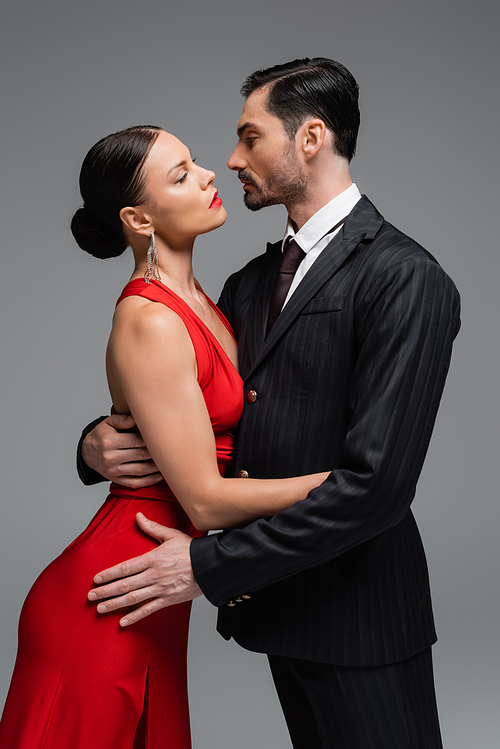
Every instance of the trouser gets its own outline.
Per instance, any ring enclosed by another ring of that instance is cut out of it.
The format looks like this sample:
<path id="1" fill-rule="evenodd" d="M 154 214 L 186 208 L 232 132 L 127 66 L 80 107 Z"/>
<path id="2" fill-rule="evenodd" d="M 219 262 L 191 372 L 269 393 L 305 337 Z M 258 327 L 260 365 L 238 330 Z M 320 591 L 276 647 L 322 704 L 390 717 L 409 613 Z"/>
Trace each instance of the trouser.
<path id="1" fill-rule="evenodd" d="M 273 655 L 268 656 L 272 674 L 288 727 L 294 749 L 442 749 L 433 677 L 431 649 L 429 648 L 404 661 L 388 665 L 373 667 L 344 667 Z"/>

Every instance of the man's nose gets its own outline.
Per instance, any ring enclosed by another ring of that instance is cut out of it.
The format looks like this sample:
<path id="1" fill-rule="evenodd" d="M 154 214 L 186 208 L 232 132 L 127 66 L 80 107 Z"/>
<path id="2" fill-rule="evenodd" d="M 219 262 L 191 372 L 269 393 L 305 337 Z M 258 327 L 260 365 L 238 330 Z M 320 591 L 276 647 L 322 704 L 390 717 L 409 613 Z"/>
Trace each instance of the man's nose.
<path id="1" fill-rule="evenodd" d="M 246 166 L 246 162 L 243 158 L 241 154 L 240 144 L 238 144 L 231 155 L 228 161 L 228 169 L 236 171 L 242 171 Z"/>

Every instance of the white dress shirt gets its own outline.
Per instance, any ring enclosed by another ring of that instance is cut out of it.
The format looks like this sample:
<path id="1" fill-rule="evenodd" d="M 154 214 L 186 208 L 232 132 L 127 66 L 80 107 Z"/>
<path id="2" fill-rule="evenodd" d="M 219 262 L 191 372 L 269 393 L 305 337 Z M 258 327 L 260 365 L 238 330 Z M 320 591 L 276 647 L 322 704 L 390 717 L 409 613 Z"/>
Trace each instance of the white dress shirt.
<path id="1" fill-rule="evenodd" d="M 304 277 L 315 261 L 337 233 L 341 230 L 342 226 L 332 232 L 324 234 L 350 213 L 361 197 L 358 187 L 353 183 L 345 190 L 320 209 L 303 225 L 299 231 L 295 233 L 290 217 L 288 220 L 282 246 L 282 250 L 287 237 L 291 236 L 305 253 L 305 257 L 299 266 L 293 280 L 283 306 L 284 307 Z"/>

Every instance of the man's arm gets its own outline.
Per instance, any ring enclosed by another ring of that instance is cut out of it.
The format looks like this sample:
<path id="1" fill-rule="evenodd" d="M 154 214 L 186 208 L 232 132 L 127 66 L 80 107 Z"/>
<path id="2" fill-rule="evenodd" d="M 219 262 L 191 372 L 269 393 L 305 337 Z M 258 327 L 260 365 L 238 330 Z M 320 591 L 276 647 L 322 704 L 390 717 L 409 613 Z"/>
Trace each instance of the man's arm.
<path id="1" fill-rule="evenodd" d="M 367 541 L 400 522 L 409 510 L 429 443 L 450 362 L 452 345 L 460 327 L 458 291 L 440 266 L 421 257 L 410 257 L 391 266 L 376 280 L 357 306 L 357 363 L 351 380 L 348 399 L 352 415 L 343 446 L 340 464 L 323 484 L 310 492 L 306 500 L 266 520 L 258 520 L 250 525 L 203 539 L 194 539 L 190 547 L 194 576 L 207 598 L 218 607 L 244 592 L 248 593 L 292 576 L 300 571 L 320 565 Z"/>
<path id="2" fill-rule="evenodd" d="M 76 460 L 76 464 L 78 475 L 83 484 L 87 486 L 97 484 L 105 480 L 105 477 L 91 467 L 85 461 L 83 454 L 84 447 L 83 449 L 84 442 L 89 434 L 103 421 L 108 417 L 102 416 L 93 421 L 84 428 L 77 446 Z"/>
<path id="3" fill-rule="evenodd" d="M 147 556 L 147 587 L 141 588 L 141 580 L 128 579 L 94 591 L 96 598 L 103 598 L 128 589 L 117 607 L 114 601 L 107 602 L 108 610 L 144 601 L 153 590 L 163 606 L 179 602 L 195 580 L 214 605 L 222 605 L 243 592 L 250 592 L 325 562 L 377 535 L 401 520 L 408 510 L 429 442 L 449 364 L 453 339 L 459 330 L 459 297 L 451 281 L 437 264 L 410 259 L 392 267 L 373 285 L 360 304 L 358 336 L 359 355 L 349 394 L 352 416 L 344 447 L 341 464 L 321 486 L 311 492 L 307 499 L 267 520 L 258 520 L 245 527 L 208 537 L 185 542 L 182 552 L 174 551 L 184 568 L 189 548 L 194 572 L 179 599 L 172 587 L 175 575 L 160 572 L 164 560 L 170 555 L 169 539 Z M 126 565 L 119 565 L 101 575 L 103 583 L 139 570 Z M 146 615 L 142 609 L 134 613 L 134 621 Z"/>
<path id="4" fill-rule="evenodd" d="M 77 448 L 77 468 L 79 477 L 85 485 L 91 485 L 107 480 L 132 488 L 138 488 L 150 486 L 162 480 L 162 476 L 152 459 L 139 432 L 135 430 L 135 421 L 131 415 L 112 414 L 108 417 L 99 417 L 84 429 Z"/>

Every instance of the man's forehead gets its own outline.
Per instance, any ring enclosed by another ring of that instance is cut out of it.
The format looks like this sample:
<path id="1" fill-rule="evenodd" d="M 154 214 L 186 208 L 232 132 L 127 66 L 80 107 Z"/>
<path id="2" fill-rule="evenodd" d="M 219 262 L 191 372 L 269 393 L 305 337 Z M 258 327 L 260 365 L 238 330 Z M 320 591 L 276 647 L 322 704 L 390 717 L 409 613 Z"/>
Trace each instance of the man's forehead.
<path id="1" fill-rule="evenodd" d="M 263 130 L 271 125 L 278 125 L 280 122 L 279 118 L 269 112 L 266 107 L 267 98 L 268 92 L 259 88 L 249 96 L 245 102 L 237 127 L 237 132 L 239 136 L 247 129 Z"/>
<path id="2" fill-rule="evenodd" d="M 267 113 L 267 104 L 269 92 L 266 86 L 255 90 L 247 97 L 243 106 L 242 115 L 243 117 L 246 113 L 250 114 L 254 112 L 259 113 Z"/>

